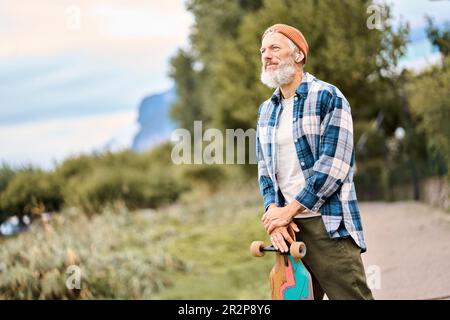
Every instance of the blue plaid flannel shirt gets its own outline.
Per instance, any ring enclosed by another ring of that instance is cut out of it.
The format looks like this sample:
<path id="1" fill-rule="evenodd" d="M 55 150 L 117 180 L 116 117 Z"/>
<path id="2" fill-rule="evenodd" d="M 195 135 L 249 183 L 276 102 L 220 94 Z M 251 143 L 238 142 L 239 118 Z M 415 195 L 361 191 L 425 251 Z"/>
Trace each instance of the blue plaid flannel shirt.
<path id="1" fill-rule="evenodd" d="M 361 219 L 353 178 L 355 163 L 355 156 L 353 142 L 353 126 L 350 105 L 339 89 L 332 85 L 316 78 L 312 75 L 306 72 L 301 83 L 296 91 L 294 99 L 293 118 L 293 136 L 298 159 L 305 178 L 305 187 L 298 192 L 295 198 L 300 204 L 314 212 L 320 211 L 326 230 L 331 238 L 337 238 L 351 236 L 360 248 L 362 252 L 366 251 Z M 286 205 L 284 197 L 278 187 L 276 176 L 278 162 L 277 145 L 277 133 L 279 116 L 283 109 L 279 87 L 270 98 L 259 106 L 257 125 L 256 154 L 258 165 L 258 174 L 259 186 L 264 202 L 265 211 L 272 202 L 281 207 Z"/>

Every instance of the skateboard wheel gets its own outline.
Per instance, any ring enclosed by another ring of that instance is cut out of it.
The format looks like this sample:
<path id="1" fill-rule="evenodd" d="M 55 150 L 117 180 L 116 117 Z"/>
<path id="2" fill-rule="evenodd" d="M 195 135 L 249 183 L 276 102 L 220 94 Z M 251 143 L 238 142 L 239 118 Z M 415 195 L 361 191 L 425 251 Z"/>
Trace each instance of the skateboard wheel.
<path id="1" fill-rule="evenodd" d="M 263 241 L 253 241 L 250 247 L 250 252 L 252 256 L 257 257 L 261 257 L 265 255 L 265 252 L 261 250 L 264 245 Z"/>
<path id="2" fill-rule="evenodd" d="M 306 246 L 304 242 L 293 242 L 290 247 L 290 253 L 293 258 L 298 259 L 303 258 L 306 254 Z"/>

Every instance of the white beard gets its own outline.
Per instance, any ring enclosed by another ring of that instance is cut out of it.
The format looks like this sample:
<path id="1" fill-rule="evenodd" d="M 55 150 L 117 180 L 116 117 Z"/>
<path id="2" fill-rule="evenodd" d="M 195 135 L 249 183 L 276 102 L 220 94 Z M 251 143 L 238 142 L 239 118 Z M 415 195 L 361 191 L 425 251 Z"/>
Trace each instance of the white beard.
<path id="1" fill-rule="evenodd" d="M 261 75 L 260 79 L 263 84 L 271 88 L 277 88 L 292 82 L 295 75 L 295 63 L 290 60 L 290 61 L 280 64 L 276 70 L 271 71 L 271 70 L 267 71 L 262 67 Z"/>

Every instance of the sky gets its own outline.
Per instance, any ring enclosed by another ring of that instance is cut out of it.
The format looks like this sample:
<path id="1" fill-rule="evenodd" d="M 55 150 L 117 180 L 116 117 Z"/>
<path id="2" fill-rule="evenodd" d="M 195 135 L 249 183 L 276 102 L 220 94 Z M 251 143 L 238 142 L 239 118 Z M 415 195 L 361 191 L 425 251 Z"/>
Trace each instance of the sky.
<path id="1" fill-rule="evenodd" d="M 15 0 L 0 0 L 0 160 L 18 166 L 30 163 L 48 169 L 69 155 L 99 150 L 110 142 L 118 148 L 129 145 L 138 128 L 136 122 L 139 103 L 147 95 L 167 90 L 173 85 L 168 76 L 170 58 L 181 47 L 186 47 L 193 17 L 185 8 L 185 0 L 43 0 L 37 1 Z M 424 14 L 429 14 L 439 22 L 445 21 L 450 10 L 450 1 L 404 0 L 391 1 L 396 21 L 408 21 L 412 29 L 420 29 L 425 23 Z M 422 33 L 416 31 L 414 45 L 410 47 L 406 59 L 402 62 L 405 66 L 432 62 L 437 56 Z"/>
<path id="2" fill-rule="evenodd" d="M 55 162 L 68 156 L 100 149 L 113 139 L 115 144 L 129 145 L 138 128 L 136 122 L 139 103 L 146 95 L 169 89 L 172 84 L 167 75 L 169 70 L 168 60 L 179 47 L 187 46 L 189 30 L 194 18 L 185 10 L 184 1 L 170 0 L 128 0 L 57 0 L 26 1 L 22 0 L 0 0 L 0 160 L 16 166 L 31 163 L 46 169 L 52 168 Z"/>

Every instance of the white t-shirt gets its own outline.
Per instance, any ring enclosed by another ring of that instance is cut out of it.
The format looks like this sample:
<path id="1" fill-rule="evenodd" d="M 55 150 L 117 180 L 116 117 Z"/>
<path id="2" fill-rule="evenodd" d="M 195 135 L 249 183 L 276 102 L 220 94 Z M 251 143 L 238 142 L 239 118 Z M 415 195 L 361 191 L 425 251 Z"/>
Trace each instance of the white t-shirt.
<path id="1" fill-rule="evenodd" d="M 305 180 L 299 162 L 293 137 L 293 115 L 294 95 L 290 98 L 282 100 L 283 110 L 279 117 L 279 124 L 277 132 L 278 152 L 278 160 L 277 181 L 280 189 L 287 203 L 288 204 L 295 200 L 295 196 L 301 191 L 305 184 Z M 297 218 L 305 218 L 315 216 L 320 216 L 320 212 L 315 213 L 307 209 L 306 210 L 294 217 Z"/>

